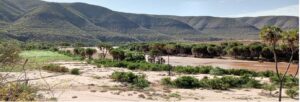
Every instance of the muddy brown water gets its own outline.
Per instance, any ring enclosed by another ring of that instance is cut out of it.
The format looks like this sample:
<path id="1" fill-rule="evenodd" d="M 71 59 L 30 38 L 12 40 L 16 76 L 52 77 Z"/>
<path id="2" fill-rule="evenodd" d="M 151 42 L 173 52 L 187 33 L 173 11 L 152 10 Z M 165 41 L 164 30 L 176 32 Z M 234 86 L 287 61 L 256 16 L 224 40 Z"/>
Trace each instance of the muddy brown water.
<path id="1" fill-rule="evenodd" d="M 255 71 L 265 71 L 270 70 L 275 72 L 276 71 L 274 62 L 268 62 L 250 61 L 244 60 L 226 59 L 221 59 L 203 58 L 184 57 L 170 56 L 169 60 L 171 65 L 175 65 L 175 66 L 179 65 L 184 66 L 205 66 L 209 65 L 213 66 L 218 67 L 229 69 L 229 68 L 240 69 L 247 69 Z M 288 65 L 288 63 L 284 62 L 280 62 L 279 64 L 278 62 L 279 70 L 282 73 L 284 73 Z M 288 72 L 290 74 L 295 74 L 298 67 L 298 65 L 296 64 L 291 64 L 291 66 Z M 167 62 L 167 56 L 164 56 L 164 59 L 166 59 L 166 64 Z"/>

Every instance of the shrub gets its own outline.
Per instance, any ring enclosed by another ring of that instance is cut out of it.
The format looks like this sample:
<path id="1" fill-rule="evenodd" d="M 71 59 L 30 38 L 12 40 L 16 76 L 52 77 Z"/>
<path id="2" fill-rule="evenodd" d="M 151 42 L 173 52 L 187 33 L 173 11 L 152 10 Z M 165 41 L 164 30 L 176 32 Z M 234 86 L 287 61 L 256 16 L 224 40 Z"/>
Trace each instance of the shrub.
<path id="1" fill-rule="evenodd" d="M 285 93 L 291 98 L 295 98 L 299 93 L 298 90 L 299 92 L 298 86 L 296 87 L 292 87 L 294 88 L 287 89 Z"/>
<path id="2" fill-rule="evenodd" d="M 239 87 L 241 87 L 241 83 L 240 78 L 232 76 L 225 76 L 219 79 L 221 80 L 221 81 L 229 85 L 228 87 L 234 88 Z"/>
<path id="3" fill-rule="evenodd" d="M 36 88 L 32 87 L 32 86 L 20 83 L 8 83 L 10 84 L 2 85 L 0 87 L 0 101 L 33 101 L 35 100 L 37 91 Z"/>
<path id="4" fill-rule="evenodd" d="M 161 79 L 161 84 L 166 86 L 170 86 L 169 87 L 174 85 L 174 84 L 171 79 L 170 77 L 166 77 L 166 78 Z"/>
<path id="5" fill-rule="evenodd" d="M 276 90 L 276 86 L 274 84 L 270 84 L 264 83 L 263 87 L 262 88 L 267 91 L 269 91 L 269 94 L 272 95 L 272 91 L 275 91 Z"/>
<path id="6" fill-rule="evenodd" d="M 64 73 L 69 72 L 69 69 L 68 68 L 53 64 L 48 64 L 50 65 L 43 66 L 42 69 L 45 70 L 53 72 L 59 72 Z"/>
<path id="7" fill-rule="evenodd" d="M 285 76 L 283 80 L 284 86 L 285 87 L 286 87 L 290 88 L 294 86 L 298 86 L 299 84 L 299 79 L 297 78 L 293 78 L 295 77 L 288 75 L 290 76 Z M 274 76 L 270 77 L 271 82 L 275 84 L 279 84 L 280 82 L 277 75 L 272 75 Z M 282 75 L 279 76 L 282 77 Z"/>
<path id="8" fill-rule="evenodd" d="M 139 65 L 137 64 L 131 63 L 127 65 L 127 68 L 131 70 L 134 70 L 139 68 Z"/>
<path id="9" fill-rule="evenodd" d="M 261 88 L 262 86 L 262 85 L 259 81 L 252 79 L 250 80 L 244 85 L 243 86 L 243 87 L 248 88 Z"/>
<path id="10" fill-rule="evenodd" d="M 199 69 L 199 73 L 204 74 L 209 74 L 210 70 L 214 69 L 213 68 L 212 66 L 203 66 L 199 67 L 195 67 Z"/>
<path id="11" fill-rule="evenodd" d="M 75 68 L 71 70 L 71 74 L 75 75 L 79 75 L 80 73 L 79 69 L 80 70 L 81 69 Z"/>
<path id="12" fill-rule="evenodd" d="M 137 76 L 139 77 L 135 78 L 133 83 L 136 87 L 140 88 L 144 88 L 149 86 L 149 82 L 143 77 L 145 76 Z"/>
<path id="13" fill-rule="evenodd" d="M 261 75 L 259 76 L 270 77 L 275 75 L 273 71 L 267 70 L 269 71 L 260 72 L 259 74 Z"/>
<path id="14" fill-rule="evenodd" d="M 214 68 L 210 70 L 209 74 L 216 75 L 221 75 L 225 74 L 225 69 L 220 68 L 216 67 L 218 68 Z"/>
<path id="15" fill-rule="evenodd" d="M 227 74 L 235 75 L 239 76 L 243 76 L 244 75 L 249 74 L 253 76 L 258 76 L 258 74 L 256 72 L 245 69 L 228 69 L 227 72 Z"/>
<path id="16" fill-rule="evenodd" d="M 138 76 L 131 72 L 114 72 L 112 75 L 112 79 L 116 80 L 114 81 L 124 82 L 133 83 L 134 79 L 136 79 Z"/>
<path id="17" fill-rule="evenodd" d="M 199 80 L 193 77 L 189 76 L 183 76 L 181 77 L 180 77 L 175 80 L 174 81 L 175 86 L 179 88 L 188 88 L 186 89 L 194 88 L 198 88 L 200 86 L 199 81 Z"/>
<path id="18" fill-rule="evenodd" d="M 113 74 L 112 72 L 111 78 L 116 81 L 129 83 L 134 85 L 135 86 L 139 88 L 144 88 L 149 86 L 149 82 L 145 79 L 145 76 L 137 75 L 133 74 L 135 73 L 129 72 L 114 72 Z"/>
<path id="19" fill-rule="evenodd" d="M 141 61 L 145 61 L 145 58 L 143 54 L 133 53 L 128 53 L 126 54 L 125 55 L 125 59 L 123 60 L 128 61 L 137 62 Z"/>
<path id="20" fill-rule="evenodd" d="M 226 90 L 231 86 L 227 83 L 226 83 L 219 78 L 216 78 L 212 79 L 207 79 L 201 80 L 200 84 L 201 83 L 202 84 L 204 88 L 215 89 L 222 90 Z"/>

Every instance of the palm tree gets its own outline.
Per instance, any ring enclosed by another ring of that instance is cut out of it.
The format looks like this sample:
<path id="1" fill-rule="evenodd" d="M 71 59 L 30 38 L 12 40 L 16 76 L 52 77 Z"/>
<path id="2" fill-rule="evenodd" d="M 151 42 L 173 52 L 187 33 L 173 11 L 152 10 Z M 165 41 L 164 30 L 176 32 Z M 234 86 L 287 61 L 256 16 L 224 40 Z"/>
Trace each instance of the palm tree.
<path id="1" fill-rule="evenodd" d="M 283 81 L 281 79 L 280 74 L 278 70 L 278 68 L 277 55 L 275 50 L 278 42 L 281 39 L 282 35 L 281 37 L 282 30 L 280 28 L 273 26 L 266 26 L 264 27 L 263 27 L 260 33 L 260 39 L 261 39 L 269 45 L 271 46 L 271 51 L 272 49 L 273 56 L 275 63 L 276 72 L 277 76 L 278 77 L 280 82 L 279 97 L 279 101 L 281 102 L 282 92 Z"/>

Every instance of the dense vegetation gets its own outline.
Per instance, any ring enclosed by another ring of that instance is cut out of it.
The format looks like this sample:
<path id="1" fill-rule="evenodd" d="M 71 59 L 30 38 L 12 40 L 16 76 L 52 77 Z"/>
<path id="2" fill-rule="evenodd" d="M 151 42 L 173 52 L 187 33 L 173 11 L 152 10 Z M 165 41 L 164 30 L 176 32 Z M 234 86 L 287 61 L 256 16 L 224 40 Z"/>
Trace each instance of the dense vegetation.
<path id="1" fill-rule="evenodd" d="M 261 76 L 266 77 L 270 77 L 275 75 L 275 73 L 271 71 L 258 72 L 252 71 L 245 69 L 223 69 L 218 67 L 206 66 L 195 66 L 197 67 L 189 66 L 170 66 L 172 67 L 172 71 L 179 73 L 190 74 L 203 74 L 222 75 L 233 75 L 242 76 L 248 74 L 249 74 L 256 77 Z M 108 67 L 116 67 L 127 68 L 131 70 L 135 70 L 152 71 L 168 71 L 169 65 L 161 64 L 157 64 L 145 62 L 141 61 L 141 62 L 120 61 L 116 61 L 104 59 L 100 59 L 98 60 L 94 60 L 94 64 L 98 65 L 98 67 L 103 67 L 101 66 Z"/>
<path id="2" fill-rule="evenodd" d="M 202 78 L 204 79 L 198 80 L 197 78 L 189 76 L 183 76 L 176 79 L 172 81 L 170 78 L 165 78 L 161 80 L 161 83 L 164 85 L 171 86 L 179 88 L 204 88 L 211 89 L 226 90 L 230 88 L 261 88 L 262 84 L 258 81 L 248 75 L 245 75 L 240 77 L 228 76 L 224 76 L 220 78 L 216 77 L 210 79 L 207 77 Z"/>
<path id="3" fill-rule="evenodd" d="M 116 12 L 106 8 L 98 6 L 81 3 L 70 3 L 66 4 L 62 3 L 51 3 L 39 0 L 1 0 L 0 15 L 0 39 L 11 39 L 25 42 L 30 41 L 40 41 L 55 42 L 59 41 L 76 42 L 85 42 L 89 43 L 106 42 L 120 43 L 142 41 L 179 41 L 177 40 L 186 41 L 195 41 L 228 39 L 232 38 L 237 39 L 259 39 L 256 35 L 264 25 L 275 25 L 284 28 L 282 29 L 298 28 L 298 17 L 282 16 L 249 17 L 243 18 L 228 18 L 203 16 L 195 17 L 164 16 L 154 15 L 145 15 Z"/>
<path id="4" fill-rule="evenodd" d="M 273 55 L 269 46 L 263 43 L 258 42 L 254 42 L 249 44 L 245 44 L 238 42 L 223 42 L 219 44 L 207 44 L 205 43 L 201 44 L 197 44 L 175 43 L 137 43 L 129 44 L 123 47 L 124 48 L 128 49 L 131 51 L 136 51 L 140 52 L 149 53 L 152 51 L 158 51 L 162 55 L 168 55 L 187 56 L 191 56 L 199 58 L 210 58 L 226 56 L 230 56 L 238 59 L 257 60 L 262 60 L 273 61 Z M 291 51 L 289 47 L 285 45 L 281 45 L 275 50 L 277 51 L 279 60 L 285 61 L 289 61 L 290 55 L 291 55 Z M 298 57 L 299 53 L 294 53 L 294 55 L 293 59 L 298 61 Z M 297 51 L 298 49 L 299 48 L 295 49 Z"/>

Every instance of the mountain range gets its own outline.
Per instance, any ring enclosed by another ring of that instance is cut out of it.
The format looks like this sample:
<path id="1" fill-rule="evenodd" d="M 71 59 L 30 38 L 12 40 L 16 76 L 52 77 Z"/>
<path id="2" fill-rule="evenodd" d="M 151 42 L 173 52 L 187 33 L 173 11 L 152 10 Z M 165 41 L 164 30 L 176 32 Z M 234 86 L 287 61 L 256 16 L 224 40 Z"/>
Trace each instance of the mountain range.
<path id="1" fill-rule="evenodd" d="M 160 15 L 138 14 L 118 12 L 99 6 L 82 3 L 56 3 L 37 0 L 0 0 L 0 39 L 9 40 L 16 40 L 24 42 L 31 41 L 37 41 L 56 42 L 60 41 L 71 42 L 111 42 L 115 43 L 132 42 L 159 41 L 196 41 L 219 40 L 235 39 L 242 40 L 253 40 L 258 39 L 259 30 L 264 26 L 269 25 L 277 26 L 285 30 L 292 29 L 298 29 L 299 21 L 299 17 L 287 16 L 274 16 L 252 17 L 229 18 L 221 17 L 199 16 L 178 16 Z"/>

